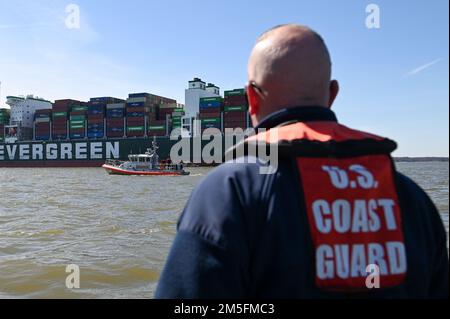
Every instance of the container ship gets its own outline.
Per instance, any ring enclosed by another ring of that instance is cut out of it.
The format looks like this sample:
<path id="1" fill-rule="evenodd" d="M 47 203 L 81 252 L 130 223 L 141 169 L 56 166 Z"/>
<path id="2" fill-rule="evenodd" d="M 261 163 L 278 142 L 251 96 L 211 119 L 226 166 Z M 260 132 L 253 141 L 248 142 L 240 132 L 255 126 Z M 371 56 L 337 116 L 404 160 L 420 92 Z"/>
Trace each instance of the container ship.
<path id="1" fill-rule="evenodd" d="M 220 94 L 220 88 L 211 83 L 206 84 L 199 78 L 193 78 L 185 92 L 185 105 L 179 104 L 176 100 L 149 93 L 130 93 L 126 99 L 110 97 L 95 97 L 86 102 L 70 99 L 57 100 L 53 102 L 33 96 L 7 96 L 7 103 L 11 109 L 0 109 L 0 167 L 100 167 L 107 160 L 126 160 L 129 154 L 137 154 L 145 152 L 151 145 L 153 140 L 157 141 L 161 159 L 169 158 L 171 147 L 180 140 L 169 138 L 173 129 L 183 129 L 180 138 L 193 140 L 198 138 L 202 147 L 210 142 L 199 138 L 205 129 L 214 128 L 223 135 L 226 129 L 246 128 L 250 127 L 250 122 L 244 89 L 225 90 L 223 98 Z M 188 161 L 201 163 L 192 150 Z"/>

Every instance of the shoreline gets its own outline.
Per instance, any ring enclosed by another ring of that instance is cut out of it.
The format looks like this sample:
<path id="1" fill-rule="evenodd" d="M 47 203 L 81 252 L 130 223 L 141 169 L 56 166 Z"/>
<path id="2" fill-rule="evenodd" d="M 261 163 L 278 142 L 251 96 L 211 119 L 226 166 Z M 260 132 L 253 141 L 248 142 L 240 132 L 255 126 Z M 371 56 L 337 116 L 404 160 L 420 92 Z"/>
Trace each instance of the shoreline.
<path id="1" fill-rule="evenodd" d="M 449 162 L 449 158 L 447 157 L 394 157 L 392 158 L 396 161 L 394 162 Z"/>

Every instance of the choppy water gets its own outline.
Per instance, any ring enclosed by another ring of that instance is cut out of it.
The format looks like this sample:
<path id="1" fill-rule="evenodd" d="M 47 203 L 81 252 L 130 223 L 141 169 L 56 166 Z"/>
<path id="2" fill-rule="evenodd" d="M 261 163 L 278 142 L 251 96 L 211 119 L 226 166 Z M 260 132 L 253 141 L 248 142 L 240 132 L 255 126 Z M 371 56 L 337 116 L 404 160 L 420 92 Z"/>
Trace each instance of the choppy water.
<path id="1" fill-rule="evenodd" d="M 191 176 L 181 177 L 149 177 L 109 176 L 101 169 L 0 169 L 0 298 L 152 298 L 159 275 L 175 233 L 176 221 L 192 189 L 210 169 L 204 168 L 190 168 Z M 439 208 L 448 229 L 448 163 L 431 163 L 398 163 L 399 170 L 409 175 L 425 188 Z M 81 272 L 81 289 L 68 290 L 65 285 L 66 276 L 65 269 L 68 264 L 79 264 Z"/>

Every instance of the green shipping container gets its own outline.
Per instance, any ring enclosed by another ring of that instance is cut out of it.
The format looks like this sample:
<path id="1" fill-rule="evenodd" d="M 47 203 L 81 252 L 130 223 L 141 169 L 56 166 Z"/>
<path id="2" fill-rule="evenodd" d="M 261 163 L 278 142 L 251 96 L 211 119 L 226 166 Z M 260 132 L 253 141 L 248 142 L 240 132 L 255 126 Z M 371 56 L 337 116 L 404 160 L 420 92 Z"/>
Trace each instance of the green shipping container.
<path id="1" fill-rule="evenodd" d="M 72 106 L 72 109 L 70 110 L 75 111 L 87 111 L 88 109 L 88 107 L 86 106 Z"/>
<path id="2" fill-rule="evenodd" d="M 206 124 L 207 123 L 219 123 L 221 122 L 221 118 L 205 118 L 207 119 L 202 119 L 201 122 Z"/>
<path id="3" fill-rule="evenodd" d="M 72 115 L 71 117 L 70 115 L 70 120 L 82 120 L 84 121 L 86 117 L 83 115 Z"/>
<path id="4" fill-rule="evenodd" d="M 159 126 L 149 126 L 149 129 L 150 131 L 155 130 L 165 130 L 165 126 L 161 125 Z"/>
<path id="5" fill-rule="evenodd" d="M 83 129 L 86 127 L 83 125 L 70 125 L 70 129 Z"/>
<path id="6" fill-rule="evenodd" d="M 128 127 L 128 131 L 130 132 L 135 131 L 142 131 L 144 130 L 144 126 L 135 126 L 131 127 Z"/>
<path id="7" fill-rule="evenodd" d="M 85 123 L 85 121 L 83 120 L 70 120 L 69 123 L 70 121 L 70 125 L 84 125 Z"/>
<path id="8" fill-rule="evenodd" d="M 203 102 L 222 102 L 222 97 L 209 97 L 205 98 L 200 98 L 200 103 Z"/>
<path id="9" fill-rule="evenodd" d="M 242 111 L 247 111 L 247 107 L 245 106 L 227 106 L 223 108 L 225 112 Z"/>
<path id="10" fill-rule="evenodd" d="M 230 96 L 241 95 L 245 95 L 245 89 L 234 89 L 236 90 L 224 91 L 224 93 L 225 97 Z"/>

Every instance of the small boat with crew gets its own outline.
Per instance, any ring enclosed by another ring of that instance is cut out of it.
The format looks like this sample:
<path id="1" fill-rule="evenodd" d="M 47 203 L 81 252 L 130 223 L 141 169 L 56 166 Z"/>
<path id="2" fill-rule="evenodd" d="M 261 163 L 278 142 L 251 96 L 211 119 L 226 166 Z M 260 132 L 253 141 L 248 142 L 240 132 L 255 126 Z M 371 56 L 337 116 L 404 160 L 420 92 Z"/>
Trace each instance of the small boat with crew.
<path id="1" fill-rule="evenodd" d="M 158 148 L 155 139 L 152 143 L 152 147 L 148 149 L 144 154 L 130 154 L 127 161 L 108 160 L 102 167 L 111 175 L 146 175 L 157 176 L 166 175 L 170 176 L 183 175 L 189 175 L 190 173 L 184 170 L 183 164 L 173 164 L 169 162 L 160 162 L 157 152 Z"/>

